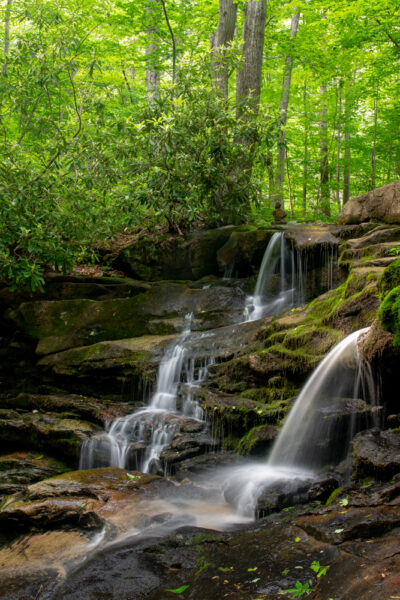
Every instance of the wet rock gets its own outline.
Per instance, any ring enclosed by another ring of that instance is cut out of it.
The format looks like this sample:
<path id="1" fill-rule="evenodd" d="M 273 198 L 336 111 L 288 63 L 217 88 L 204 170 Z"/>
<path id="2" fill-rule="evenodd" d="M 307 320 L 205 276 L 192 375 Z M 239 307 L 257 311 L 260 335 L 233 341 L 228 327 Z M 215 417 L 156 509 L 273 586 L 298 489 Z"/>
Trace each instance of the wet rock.
<path id="1" fill-rule="evenodd" d="M 21 413 L 8 409 L 0 409 L 0 434 L 2 442 L 2 450 L 15 447 L 22 448 L 45 450 L 56 456 L 75 464 L 79 457 L 81 445 L 87 439 L 100 430 L 99 426 L 85 421 L 63 417 L 54 413 Z"/>
<path id="2" fill-rule="evenodd" d="M 6 397 L 0 398 L 0 407 L 28 411 L 33 411 L 42 413 L 51 412 L 63 413 L 64 417 L 88 420 L 100 425 L 104 426 L 106 422 L 132 411 L 130 407 L 126 404 L 111 403 L 104 400 L 100 400 L 79 395 L 63 393 L 54 394 L 34 394 L 22 393 L 15 397 Z"/>
<path id="3" fill-rule="evenodd" d="M 7 498 L 0 507 L 0 522 L 4 528 L 28 528 L 37 527 L 44 529 L 65 524 L 72 524 L 81 529 L 98 529 L 105 524 L 105 514 L 110 513 L 112 506 L 115 511 L 121 508 L 128 499 L 132 499 L 138 490 L 157 479 L 153 476 L 137 473 L 130 473 L 128 478 L 125 470 L 113 467 L 108 468 L 69 472 L 28 486 L 24 491 Z"/>
<path id="4" fill-rule="evenodd" d="M 174 436 L 174 438 L 170 446 L 163 450 L 160 457 L 167 467 L 168 470 L 173 470 L 176 468 L 176 464 L 190 458 L 206 453 L 216 447 L 218 441 L 205 432 L 195 433 L 190 434 L 186 433 L 180 433 Z"/>
<path id="5" fill-rule="evenodd" d="M 37 481 L 43 480 L 68 470 L 65 464 L 45 455 L 31 452 L 16 452 L 14 453 L 0 456 L 0 500 L 5 496 L 24 490 L 26 486 Z"/>
<path id="6" fill-rule="evenodd" d="M 400 223 L 400 181 L 396 181 L 385 186 L 378 188 L 360 196 L 350 199 L 345 205 L 339 217 L 339 222 L 351 224 L 369 221 L 391 223 Z"/>
<path id="7" fill-rule="evenodd" d="M 131 245 L 121 250 L 114 264 L 129 274 L 145 281 L 166 280 L 195 280 L 210 274 L 218 275 L 218 267 L 216 256 L 218 249 L 223 246 L 231 234 L 233 227 L 229 226 L 211 230 L 201 230 L 184 236 L 164 235 L 146 236 L 138 239 Z"/>
<path id="8" fill-rule="evenodd" d="M 329 227 L 307 226 L 302 225 L 296 226 L 291 226 L 285 227 L 286 239 L 292 242 L 297 250 L 302 251 L 308 249 L 323 249 L 337 247 L 339 240 L 332 233 Z"/>
<path id="9" fill-rule="evenodd" d="M 240 288 L 230 287 L 222 287 L 191 289 L 182 284 L 172 283 L 154 284 L 148 291 L 130 298 L 121 298 L 99 301 L 85 299 L 71 300 L 23 302 L 16 310 L 9 311 L 8 317 L 30 337 L 38 340 L 36 352 L 41 355 L 53 353 L 73 347 L 94 344 L 101 341 L 138 337 L 147 333 L 166 334 L 183 331 L 185 315 L 193 312 L 192 329 L 201 331 L 218 327 L 241 320 L 246 295 Z"/>
<path id="10" fill-rule="evenodd" d="M 309 495 L 309 491 L 313 481 L 312 479 L 307 480 L 295 479 L 289 480 L 279 481 L 269 485 L 262 492 L 258 497 L 256 507 L 256 513 L 261 517 L 301 503 L 307 502 Z"/>
<path id="11" fill-rule="evenodd" d="M 361 432 L 352 440 L 354 460 L 355 461 L 354 472 L 354 478 L 360 479 L 371 476 L 379 480 L 385 480 L 389 479 L 394 475 L 400 472 L 400 433 L 396 433 L 388 431 L 381 431 L 377 429 L 373 429 L 367 431 Z"/>
<path id="12" fill-rule="evenodd" d="M 85 389 L 104 393 L 111 390 L 115 393 L 123 393 L 131 389 L 131 381 L 154 381 L 159 362 L 165 351 L 166 347 L 174 341 L 175 336 L 144 336 L 137 338 L 101 342 L 93 345 L 70 349 L 63 352 L 53 354 L 40 359 L 38 364 L 44 371 L 48 371 L 65 381 L 66 385 L 77 391 Z"/>
<path id="13" fill-rule="evenodd" d="M 229 240 L 217 251 L 217 260 L 221 273 L 227 272 L 235 274 L 237 276 L 248 276 L 253 271 L 257 272 L 261 263 L 264 252 L 275 230 L 273 229 L 263 229 L 250 228 L 242 230 L 234 230 L 230 235 Z"/>
<path id="14" fill-rule="evenodd" d="M 252 428 L 264 425 L 268 423 L 274 424 L 284 416 L 289 410 L 288 403 L 284 401 L 278 401 L 270 404 L 266 404 L 235 395 L 221 394 L 203 390 L 198 397 L 201 405 L 213 427 L 214 431 L 223 431 L 227 435 L 233 435 L 241 437 Z M 272 428 L 264 432 L 270 440 L 273 436 Z"/>
<path id="15" fill-rule="evenodd" d="M 240 454 L 244 455 L 261 456 L 265 456 L 268 450 L 270 450 L 279 432 L 278 427 L 271 425 L 260 425 L 249 430 L 240 440 L 238 444 L 238 450 Z"/>
<path id="16" fill-rule="evenodd" d="M 41 358 L 37 364 L 42 370 L 61 380 L 63 387 L 79 393 L 102 394 L 122 395 L 131 398 L 133 389 L 137 392 L 136 403 L 143 403 L 143 384 L 155 382 L 158 365 L 168 346 L 174 343 L 176 336 L 159 336 L 153 335 L 129 339 L 107 341 L 68 350 Z M 185 338 L 184 342 L 188 355 L 194 358 L 198 367 L 208 357 L 213 356 L 215 360 L 224 360 L 235 355 L 255 334 L 260 324 L 254 322 L 229 326 L 205 333 L 192 333 Z"/>
<path id="17" fill-rule="evenodd" d="M 83 299 L 102 300 L 118 298 L 128 298 L 147 291 L 151 286 L 146 283 L 127 278 L 111 277 L 100 277 L 68 276 L 56 274 L 47 274 L 45 277 L 45 292 L 36 291 L 32 296 L 29 292 L 21 291 L 12 291 L 7 287 L 0 290 L 0 306 L 7 307 L 16 307 L 24 302 L 35 300 L 70 300 Z"/>
<path id="18" fill-rule="evenodd" d="M 314 483 L 308 490 L 309 501 L 319 501 L 325 503 L 331 495 L 333 491 L 339 487 L 339 482 L 336 478 L 330 477 Z"/>
<path id="19" fill-rule="evenodd" d="M 296 524 L 310 535 L 321 541 L 333 544 L 339 544 L 348 540 L 352 540 L 360 538 L 365 539 L 382 535 L 394 529 L 400 525 L 400 507 L 392 507 L 385 506 L 381 507 L 350 508 L 344 511 L 328 511 L 327 509 L 321 514 L 307 516 L 297 519 Z"/>

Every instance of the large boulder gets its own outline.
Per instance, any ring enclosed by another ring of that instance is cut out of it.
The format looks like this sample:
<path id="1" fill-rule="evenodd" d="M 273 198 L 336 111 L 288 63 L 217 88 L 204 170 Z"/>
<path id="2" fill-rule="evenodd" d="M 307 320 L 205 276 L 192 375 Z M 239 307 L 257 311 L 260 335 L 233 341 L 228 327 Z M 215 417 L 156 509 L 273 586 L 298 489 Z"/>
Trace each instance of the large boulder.
<path id="1" fill-rule="evenodd" d="M 386 480 L 400 472 L 400 432 L 382 431 L 377 429 L 373 429 L 358 433 L 352 441 L 355 465 L 354 475 L 358 479 L 372 476 L 379 480 Z"/>
<path id="2" fill-rule="evenodd" d="M 1 445 L 0 450 L 6 450 L 10 448 L 32 448 L 47 451 L 72 464 L 76 464 L 79 458 L 82 443 L 100 430 L 99 426 L 86 421 L 65 417 L 61 414 L 32 412 L 28 413 L 7 409 L 0 409 L 0 433 Z"/>
<path id="3" fill-rule="evenodd" d="M 389 184 L 368 192 L 360 196 L 350 199 L 345 205 L 339 217 L 339 222 L 345 224 L 355 224 L 369 221 L 391 223 L 400 223 L 400 181 L 396 181 Z"/>
<path id="4" fill-rule="evenodd" d="M 70 349 L 43 357 L 39 360 L 38 365 L 43 371 L 62 382 L 63 387 L 76 393 L 98 394 L 115 396 L 126 395 L 131 399 L 133 391 L 137 392 L 134 402 L 143 403 L 143 386 L 155 383 L 158 366 L 168 347 L 172 348 L 178 337 L 174 335 L 159 336 L 155 335 L 145 335 L 137 338 L 105 341 L 90 345 Z M 189 357 L 201 362 L 211 356 L 217 361 L 231 358 L 252 339 L 258 328 L 258 322 L 248 322 L 221 328 L 216 331 L 209 330 L 206 335 L 201 333 L 191 333 L 182 339 Z"/>
<path id="5" fill-rule="evenodd" d="M 167 334 L 180 332 L 184 328 L 186 315 L 192 313 L 192 329 L 202 331 L 236 322 L 241 320 L 246 296 L 240 288 L 235 286 L 212 286 L 208 285 L 198 288 L 190 288 L 184 284 L 174 283 L 155 284 L 147 291 L 130 298 L 119 298 L 100 301 L 85 299 L 23 302 L 16 310 L 9 311 L 8 318 L 16 324 L 30 337 L 38 340 L 37 353 L 44 355 L 79 346 L 94 344 L 101 341 L 136 337 L 148 334 Z"/>
<path id="6" fill-rule="evenodd" d="M 84 529 L 98 529 L 104 525 L 105 519 L 112 512 L 122 508 L 127 502 L 132 500 L 141 488 L 156 480 L 156 477 L 135 472 L 128 475 L 125 470 L 114 467 L 107 468 L 68 472 L 30 485 L 22 492 L 8 497 L 0 508 L 0 522 L 3 529 L 14 528 L 24 529 L 34 527 L 44 529 L 67 524 Z"/>
<path id="7" fill-rule="evenodd" d="M 210 230 L 202 230 L 183 236 L 160 234 L 152 236 L 139 237 L 135 242 L 121 250 L 115 262 L 116 266 L 132 276 L 145 281 L 166 280 L 196 280 L 211 274 L 218 275 L 219 269 L 216 257 L 218 249 L 224 245 L 234 228 L 230 226 Z"/>

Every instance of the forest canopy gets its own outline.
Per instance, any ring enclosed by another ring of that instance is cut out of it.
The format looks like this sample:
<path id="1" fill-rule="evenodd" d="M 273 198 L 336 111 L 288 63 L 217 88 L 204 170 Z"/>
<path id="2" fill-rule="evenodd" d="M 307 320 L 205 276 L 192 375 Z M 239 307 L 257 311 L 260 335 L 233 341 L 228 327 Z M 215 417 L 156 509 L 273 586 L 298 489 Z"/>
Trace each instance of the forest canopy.
<path id="1" fill-rule="evenodd" d="M 1 0 L 2 42 L 0 52 L 1 187 L 0 210 L 0 275 L 18 287 L 41 288 L 45 268 L 67 271 L 78 261 L 96 260 L 96 248 L 101 241 L 139 226 L 164 227 L 179 234 L 194 227 L 213 227 L 234 222 L 269 223 L 275 200 L 280 200 L 293 220 L 333 219 L 348 198 L 400 178 L 399 110 L 400 8 L 395 0 L 343 0 L 298 2 L 210 0 L 63 0 Z"/>

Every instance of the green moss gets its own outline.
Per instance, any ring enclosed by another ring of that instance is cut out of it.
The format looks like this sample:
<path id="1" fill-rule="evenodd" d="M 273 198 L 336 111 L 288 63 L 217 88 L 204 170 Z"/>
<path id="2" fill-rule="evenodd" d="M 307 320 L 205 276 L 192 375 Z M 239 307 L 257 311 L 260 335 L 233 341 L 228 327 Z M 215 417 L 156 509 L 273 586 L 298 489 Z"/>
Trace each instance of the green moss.
<path id="1" fill-rule="evenodd" d="M 245 455 L 249 454 L 253 451 L 263 448 L 270 444 L 275 437 L 272 432 L 268 432 L 265 436 L 266 430 L 265 425 L 261 425 L 253 428 L 249 431 L 239 441 L 237 445 L 237 450 L 238 454 Z"/>
<path id="2" fill-rule="evenodd" d="M 380 279 L 378 283 L 378 288 L 382 298 L 383 298 L 394 288 L 400 286 L 400 258 L 399 258 L 387 267 L 384 270 Z"/>
<path id="3" fill-rule="evenodd" d="M 309 304 L 307 321 L 317 325 L 319 324 L 326 323 L 333 314 L 339 307 L 343 300 L 346 287 L 346 282 L 334 290 L 333 290 L 315 299 Z"/>
<path id="4" fill-rule="evenodd" d="M 393 346 L 400 346 L 400 285 L 390 291 L 385 297 L 379 309 L 378 315 L 383 329 L 394 334 Z"/>
<path id="5" fill-rule="evenodd" d="M 342 491 L 342 488 L 340 487 L 334 490 L 327 499 L 325 504 L 329 506 L 329 505 L 333 504 L 338 496 Z"/>

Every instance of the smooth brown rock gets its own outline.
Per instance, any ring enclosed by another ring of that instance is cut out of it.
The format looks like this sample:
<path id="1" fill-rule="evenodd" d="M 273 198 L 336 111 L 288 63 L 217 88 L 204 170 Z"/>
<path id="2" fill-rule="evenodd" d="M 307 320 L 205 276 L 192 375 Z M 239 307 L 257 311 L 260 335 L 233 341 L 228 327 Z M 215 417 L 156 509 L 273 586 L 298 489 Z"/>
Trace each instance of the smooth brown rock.
<path id="1" fill-rule="evenodd" d="M 348 224 L 354 224 L 369 221 L 391 223 L 400 223 L 400 181 L 396 181 L 349 200 L 345 205 L 339 217 L 339 223 Z"/>

